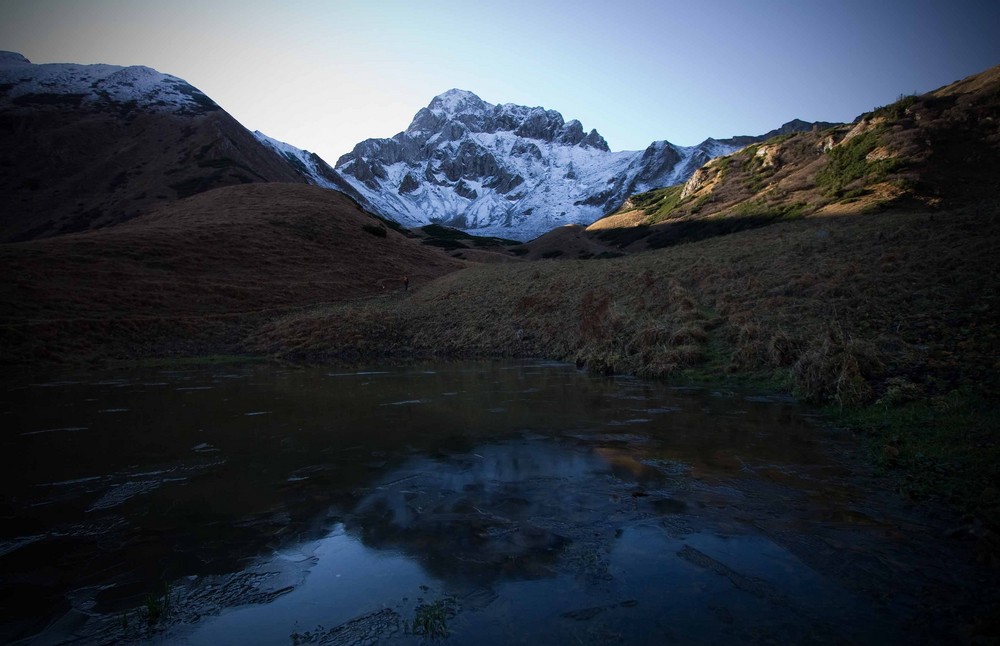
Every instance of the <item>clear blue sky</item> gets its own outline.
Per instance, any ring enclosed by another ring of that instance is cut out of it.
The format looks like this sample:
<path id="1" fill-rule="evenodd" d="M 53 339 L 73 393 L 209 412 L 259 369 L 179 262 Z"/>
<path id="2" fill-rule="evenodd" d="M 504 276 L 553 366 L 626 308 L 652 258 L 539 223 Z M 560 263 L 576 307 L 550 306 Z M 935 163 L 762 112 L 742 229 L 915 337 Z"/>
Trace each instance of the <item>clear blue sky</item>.
<path id="1" fill-rule="evenodd" d="M 318 153 L 332 163 L 362 138 L 390 136 L 406 128 L 415 111 L 452 86 L 473 91 L 488 102 L 543 105 L 602 133 L 613 150 L 637 150 L 660 138 L 688 146 L 707 138 L 762 133 L 792 119 L 844 121 L 906 93 L 927 91 L 1000 63 L 1000 0 L 813 0 L 640 0 L 549 2 L 544 0 L 495 2 L 428 0 L 411 1 L 97 0 L 0 0 L 0 49 L 18 51 L 37 63 L 56 62 L 142 64 L 186 79 L 216 100 L 245 126 Z"/>

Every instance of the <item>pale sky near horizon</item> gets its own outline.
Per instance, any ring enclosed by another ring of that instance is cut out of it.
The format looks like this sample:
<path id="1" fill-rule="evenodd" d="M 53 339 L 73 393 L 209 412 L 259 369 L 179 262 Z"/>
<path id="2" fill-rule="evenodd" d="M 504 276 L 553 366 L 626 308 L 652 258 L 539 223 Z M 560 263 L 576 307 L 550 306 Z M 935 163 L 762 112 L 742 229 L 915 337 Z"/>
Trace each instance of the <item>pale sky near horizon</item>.
<path id="1" fill-rule="evenodd" d="M 265 0 L 0 0 L 0 49 L 20 52 L 35 63 L 69 62 L 144 65 L 185 79 L 209 95 L 246 127 L 320 154 L 331 164 L 365 138 L 391 136 L 405 129 L 416 111 L 453 86 L 472 91 L 488 102 L 545 106 L 600 132 L 613 150 L 640 150 L 656 139 L 691 146 L 708 137 L 761 134 L 791 119 L 845 121 L 905 94 L 928 91 L 1000 63 L 1000 2 L 964 0 L 745 0 L 663 1 L 637 0 L 556 2 L 515 0 L 505 2 L 304 0 L 284 2 Z"/>

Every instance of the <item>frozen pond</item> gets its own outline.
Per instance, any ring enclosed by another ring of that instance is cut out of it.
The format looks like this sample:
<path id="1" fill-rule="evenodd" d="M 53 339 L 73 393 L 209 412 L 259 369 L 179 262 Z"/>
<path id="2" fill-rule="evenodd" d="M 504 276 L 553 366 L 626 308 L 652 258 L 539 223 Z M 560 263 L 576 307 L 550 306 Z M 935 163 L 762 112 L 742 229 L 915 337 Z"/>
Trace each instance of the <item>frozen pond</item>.
<path id="1" fill-rule="evenodd" d="M 889 494 L 879 494 L 847 463 L 845 437 L 823 428 L 793 401 L 735 393 L 673 388 L 643 380 L 595 378 L 564 364 L 481 362 L 353 371 L 256 365 L 137 369 L 3 382 L 3 528 L 0 536 L 1 640 L 31 643 L 146 641 L 177 643 L 413 643 L 540 644 L 800 642 L 879 644 L 944 640 L 965 634 L 968 611 L 996 578 L 967 560 L 960 545 Z"/>

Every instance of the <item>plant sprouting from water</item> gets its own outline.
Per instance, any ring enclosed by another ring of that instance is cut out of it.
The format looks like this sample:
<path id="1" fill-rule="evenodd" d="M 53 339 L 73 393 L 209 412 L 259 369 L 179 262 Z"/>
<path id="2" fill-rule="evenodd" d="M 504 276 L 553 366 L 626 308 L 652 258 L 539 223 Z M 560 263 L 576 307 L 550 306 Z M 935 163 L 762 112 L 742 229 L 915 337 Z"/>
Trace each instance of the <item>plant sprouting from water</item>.
<path id="1" fill-rule="evenodd" d="M 153 626 L 166 618 L 170 612 L 170 594 L 165 582 L 161 594 L 153 593 L 148 593 L 145 598 L 144 615 L 149 625 Z M 123 621 L 127 621 L 126 617 Z"/>
<path id="2" fill-rule="evenodd" d="M 443 638 L 448 636 L 447 621 L 457 613 L 456 602 L 451 598 L 446 598 L 427 604 L 422 603 L 416 607 L 411 629 L 412 634 L 435 638 Z"/>

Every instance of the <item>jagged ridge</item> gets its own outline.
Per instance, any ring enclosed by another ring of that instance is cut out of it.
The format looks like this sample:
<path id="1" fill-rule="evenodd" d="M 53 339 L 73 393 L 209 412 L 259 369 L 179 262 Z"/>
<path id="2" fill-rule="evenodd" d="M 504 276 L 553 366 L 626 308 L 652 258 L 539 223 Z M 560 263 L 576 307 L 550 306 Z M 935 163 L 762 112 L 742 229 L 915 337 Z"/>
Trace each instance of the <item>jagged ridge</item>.
<path id="1" fill-rule="evenodd" d="M 586 133 L 578 120 L 565 121 L 559 111 L 509 104 L 492 105 L 469 91 L 453 89 L 434 98 L 427 107 L 418 111 L 407 129 L 388 139 L 367 139 L 337 161 L 336 169 L 370 207 L 411 227 L 436 222 L 484 234 L 527 240 L 566 223 L 588 224 L 615 210 L 633 193 L 685 181 L 695 170 L 710 159 L 733 151 L 759 138 L 709 139 L 694 147 L 679 147 L 667 141 L 656 141 L 643 151 L 612 152 L 596 129 Z M 792 121 L 784 127 L 804 130 L 813 124 Z"/>

